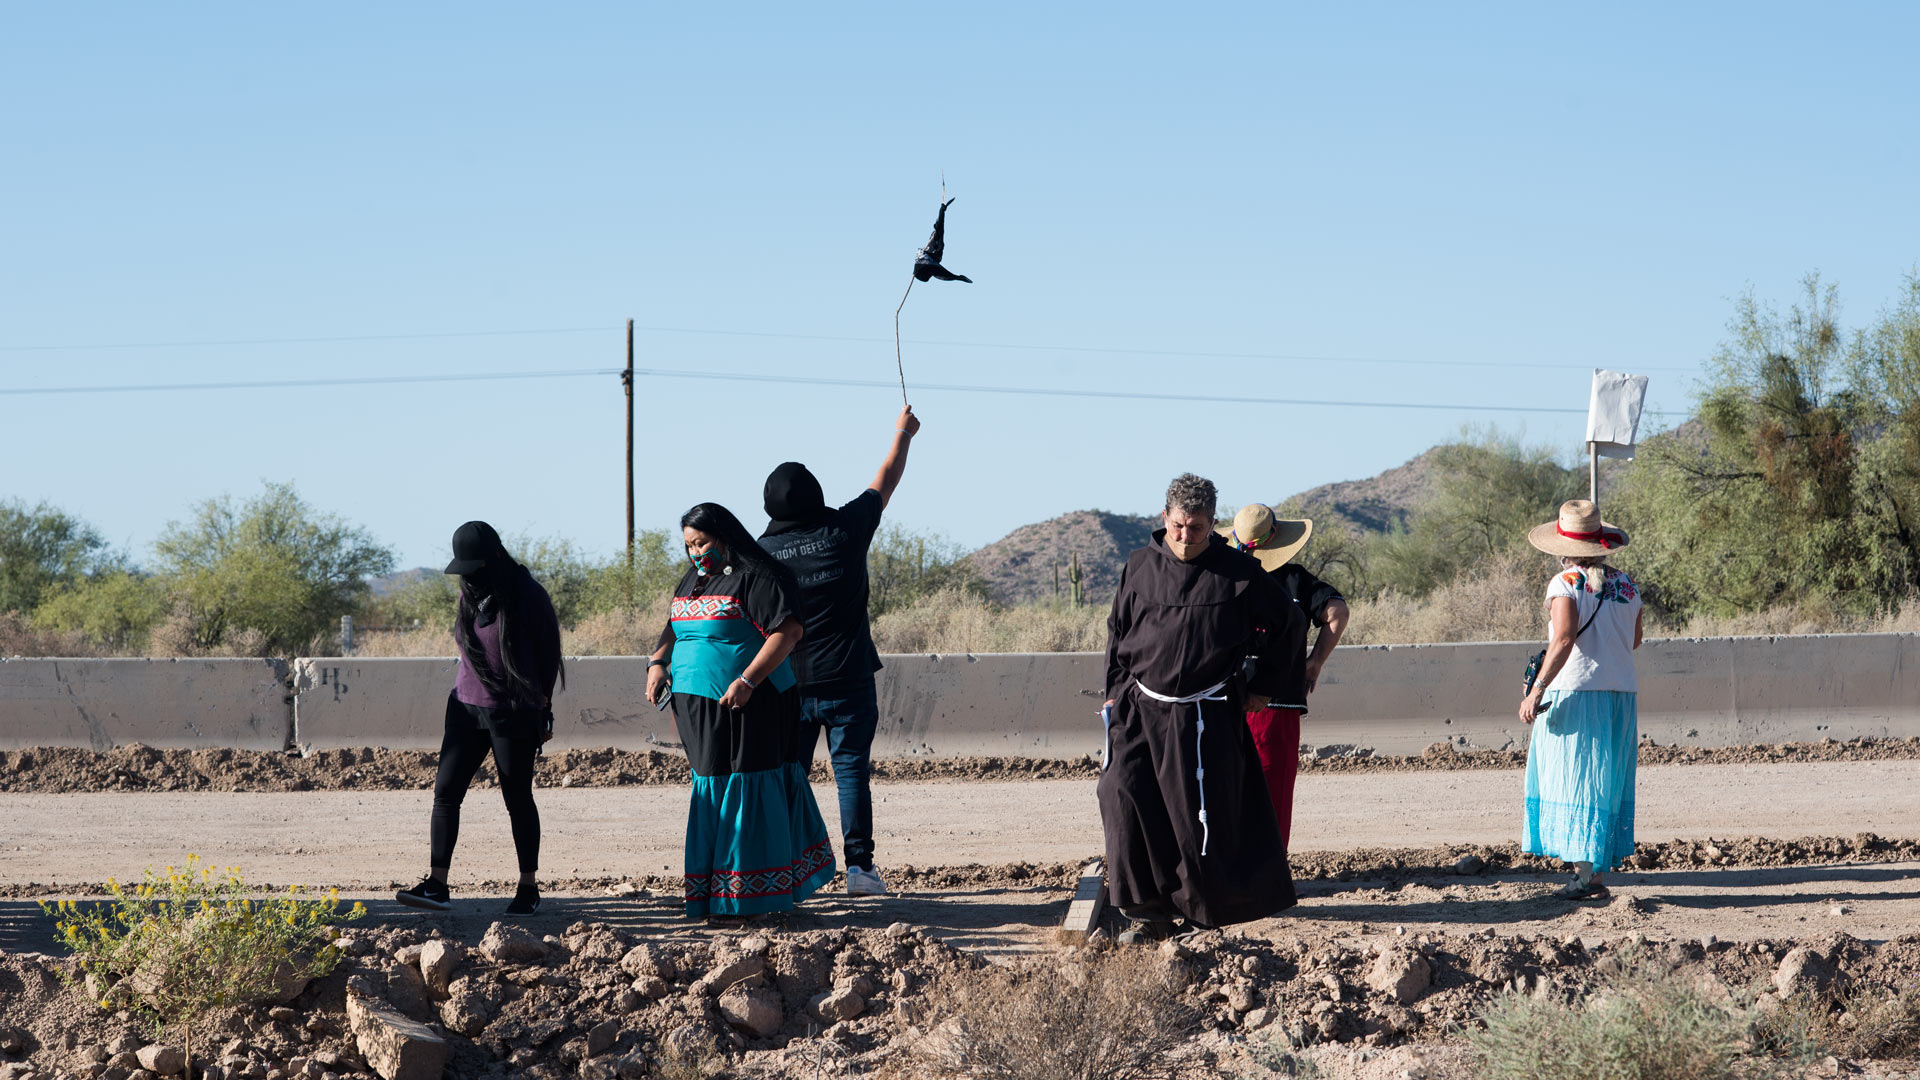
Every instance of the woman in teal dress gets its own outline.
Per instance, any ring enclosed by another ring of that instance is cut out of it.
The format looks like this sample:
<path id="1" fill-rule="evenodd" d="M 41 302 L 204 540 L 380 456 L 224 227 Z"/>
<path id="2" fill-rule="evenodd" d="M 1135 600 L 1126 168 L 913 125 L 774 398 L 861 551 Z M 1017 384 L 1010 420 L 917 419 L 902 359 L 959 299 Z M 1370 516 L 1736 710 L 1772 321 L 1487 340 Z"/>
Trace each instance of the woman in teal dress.
<path id="1" fill-rule="evenodd" d="M 683 538 L 691 566 L 675 591 L 668 620 L 648 667 L 647 698 L 657 705 L 670 694 L 678 730 L 693 772 L 685 852 L 685 904 L 688 917 L 731 922 L 792 909 L 833 878 L 835 863 L 829 838 L 806 775 L 812 744 L 801 722 L 801 699 L 789 657 L 803 634 L 792 573 L 765 552 L 730 511 L 716 504 L 702 502 L 682 517 Z"/>
<path id="2" fill-rule="evenodd" d="M 1533 727 L 1527 762 L 1523 851 L 1571 863 L 1575 879 L 1558 894 L 1569 900 L 1604 899 L 1610 894 L 1598 876 L 1634 852 L 1634 798 L 1637 764 L 1637 677 L 1633 654 L 1642 641 L 1641 598 L 1633 579 L 1604 560 L 1629 543 L 1626 533 L 1602 521 L 1593 502 L 1578 499 L 1563 504 L 1558 520 L 1534 528 L 1527 539 L 1538 549 L 1560 557 L 1561 569 L 1549 583 L 1546 600 L 1551 620 L 1550 640 L 1538 679 L 1519 705 L 1519 719 Z"/>

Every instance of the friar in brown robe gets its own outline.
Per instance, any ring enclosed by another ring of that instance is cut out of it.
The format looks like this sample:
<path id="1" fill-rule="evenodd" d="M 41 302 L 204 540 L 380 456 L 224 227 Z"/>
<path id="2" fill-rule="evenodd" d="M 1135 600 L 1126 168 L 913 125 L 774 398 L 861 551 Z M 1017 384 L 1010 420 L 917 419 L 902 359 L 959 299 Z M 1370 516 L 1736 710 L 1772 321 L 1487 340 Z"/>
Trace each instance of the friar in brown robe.
<path id="1" fill-rule="evenodd" d="M 1187 473 L 1170 485 L 1164 527 L 1127 560 L 1110 615 L 1107 657 L 1107 755 L 1097 790 L 1105 834 L 1106 870 L 1110 898 L 1134 923 L 1126 940 L 1165 936 L 1175 915 L 1195 926 L 1218 926 L 1264 918 L 1296 903 L 1285 848 L 1244 714 L 1284 685 L 1288 650 L 1305 651 L 1306 618 L 1254 559 L 1213 534 L 1214 490 L 1212 483 Z M 1267 631 L 1266 657 L 1246 668 L 1257 630 Z"/>

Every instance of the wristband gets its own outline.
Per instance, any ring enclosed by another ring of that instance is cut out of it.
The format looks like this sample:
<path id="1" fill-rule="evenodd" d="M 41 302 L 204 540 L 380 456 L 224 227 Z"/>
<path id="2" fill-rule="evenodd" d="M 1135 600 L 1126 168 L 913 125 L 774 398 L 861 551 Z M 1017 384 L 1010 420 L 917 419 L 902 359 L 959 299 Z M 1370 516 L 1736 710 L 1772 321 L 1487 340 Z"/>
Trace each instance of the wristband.
<path id="1" fill-rule="evenodd" d="M 757 684 L 743 676 L 737 677 L 737 681 L 746 685 L 751 689 L 757 689 Z"/>
<path id="2" fill-rule="evenodd" d="M 911 433 L 906 429 L 896 429 L 898 433 L 907 434 L 911 437 Z"/>
<path id="3" fill-rule="evenodd" d="M 650 669 L 655 666 L 669 666 L 669 661 L 661 658 L 651 658 L 646 666 Z"/>

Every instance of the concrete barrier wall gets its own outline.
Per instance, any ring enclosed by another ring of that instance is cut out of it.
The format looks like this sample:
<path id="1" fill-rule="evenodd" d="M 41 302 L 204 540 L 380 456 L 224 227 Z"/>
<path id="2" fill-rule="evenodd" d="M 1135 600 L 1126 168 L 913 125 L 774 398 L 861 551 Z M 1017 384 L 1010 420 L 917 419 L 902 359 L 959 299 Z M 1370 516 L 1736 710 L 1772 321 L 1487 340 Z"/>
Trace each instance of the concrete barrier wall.
<path id="1" fill-rule="evenodd" d="M 1648 640 L 1636 654 L 1640 732 L 1658 742 L 1710 746 L 1852 738 L 1920 735 L 1920 635 L 1886 634 Z M 1303 740 L 1316 745 L 1351 744 L 1390 754 L 1417 753 L 1434 742 L 1449 741 L 1463 748 L 1494 748 L 1524 744 L 1530 733 L 1516 716 L 1524 663 L 1540 645 L 1533 643 L 1339 648 L 1329 662 L 1303 727 Z"/>
<path id="2" fill-rule="evenodd" d="M 288 747 L 292 734 L 292 714 L 286 679 L 287 663 L 276 659 L 15 659 L 0 659 L 0 747 L 66 746 L 102 749 L 135 742 L 163 748 L 223 747 L 279 750 Z"/>
<path id="3" fill-rule="evenodd" d="M 1653 640 L 1638 651 L 1641 732 L 1661 742 L 1709 745 L 1920 735 L 1920 635 L 1896 634 Z M 874 753 L 884 757 L 991 755 L 1070 758 L 1100 752 L 1104 662 L 1100 653 L 887 656 L 877 686 L 881 717 Z M 1386 754 L 1416 753 L 1441 740 L 1466 749 L 1524 744 L 1529 732 L 1515 717 L 1521 672 L 1536 643 L 1454 645 L 1342 647 L 1329 663 L 1304 724 L 1303 741 L 1316 746 L 1351 745 Z M 362 660 L 349 658 L 296 660 L 296 741 L 316 747 L 359 746 L 436 747 L 453 660 Z M 678 745 L 670 712 L 653 711 L 643 700 L 644 659 L 611 657 L 570 660 L 568 689 L 555 698 L 558 747 Z"/>
<path id="4" fill-rule="evenodd" d="M 394 748 L 437 748 L 441 742 L 447 698 L 455 680 L 456 662 L 453 658 L 302 658 L 294 661 L 294 741 L 303 749 L 379 746 Z M 566 660 L 566 687 L 555 697 L 555 749 L 613 747 L 633 749 L 657 744 L 678 745 L 671 711 L 659 712 L 644 701 L 645 658 L 585 657 Z"/>
<path id="5" fill-rule="evenodd" d="M 302 658 L 289 665 L 279 660 L 0 659 L 0 747 L 60 745 L 102 748 L 136 741 L 162 747 L 438 747 L 454 659 Z M 1920 634 L 1649 640 L 1638 654 L 1641 732 L 1663 743 L 1710 745 L 1920 735 Z M 877 684 L 881 718 L 875 754 L 886 757 L 996 755 L 1069 758 L 1099 753 L 1104 660 L 1099 654 L 889 655 Z M 1362 746 L 1384 754 L 1416 753 L 1441 740 L 1466 749 L 1524 744 L 1529 732 L 1515 717 L 1521 672 L 1536 643 L 1342 647 L 1328 665 L 1302 731 L 1306 744 Z M 568 660 L 568 686 L 556 699 L 556 748 L 677 746 L 672 715 L 645 704 L 643 658 L 591 657 Z"/>

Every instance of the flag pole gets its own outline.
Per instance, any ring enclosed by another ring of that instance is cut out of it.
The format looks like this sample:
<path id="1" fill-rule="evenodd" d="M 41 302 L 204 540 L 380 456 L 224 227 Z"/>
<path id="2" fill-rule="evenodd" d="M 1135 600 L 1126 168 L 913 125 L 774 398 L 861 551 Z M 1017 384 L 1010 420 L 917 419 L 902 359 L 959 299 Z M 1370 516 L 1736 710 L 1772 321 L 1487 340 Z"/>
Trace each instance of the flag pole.
<path id="1" fill-rule="evenodd" d="M 1596 444 L 1590 440 L 1587 444 L 1589 452 L 1589 458 L 1590 500 L 1597 506 L 1597 455 Z"/>

